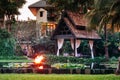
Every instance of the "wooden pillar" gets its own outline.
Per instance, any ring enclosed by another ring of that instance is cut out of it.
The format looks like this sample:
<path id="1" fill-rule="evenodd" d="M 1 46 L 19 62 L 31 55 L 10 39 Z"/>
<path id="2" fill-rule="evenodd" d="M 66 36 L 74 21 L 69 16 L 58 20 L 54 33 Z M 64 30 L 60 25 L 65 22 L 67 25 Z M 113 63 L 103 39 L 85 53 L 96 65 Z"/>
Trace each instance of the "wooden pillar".
<path id="1" fill-rule="evenodd" d="M 89 40 L 89 42 L 91 53 L 91 58 L 94 59 L 93 46 L 93 40 Z M 94 66 L 94 62 L 92 62 L 91 64 L 91 68 L 92 70 Z"/>
<path id="2" fill-rule="evenodd" d="M 75 38 L 74 40 L 74 57 L 75 55 Z"/>
<path id="3" fill-rule="evenodd" d="M 74 56 L 77 57 L 77 47 L 76 43 L 77 43 L 76 39 L 74 39 Z"/>
<path id="4" fill-rule="evenodd" d="M 91 53 L 91 58 L 94 59 L 93 47 L 93 40 L 89 40 L 89 42 Z"/>
<path id="5" fill-rule="evenodd" d="M 58 45 L 57 42 L 57 38 L 55 41 L 55 54 L 57 54 Z"/>

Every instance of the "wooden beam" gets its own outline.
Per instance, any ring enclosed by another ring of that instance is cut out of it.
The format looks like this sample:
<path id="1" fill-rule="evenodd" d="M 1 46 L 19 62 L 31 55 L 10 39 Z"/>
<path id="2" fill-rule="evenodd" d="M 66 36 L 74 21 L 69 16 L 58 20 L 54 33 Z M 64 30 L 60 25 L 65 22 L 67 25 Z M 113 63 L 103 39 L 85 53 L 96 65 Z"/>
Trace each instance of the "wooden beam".
<path id="1" fill-rule="evenodd" d="M 76 38 L 72 35 L 57 35 L 56 34 L 55 39 L 61 38 L 65 39 L 69 39 L 74 38 L 72 39 Z"/>

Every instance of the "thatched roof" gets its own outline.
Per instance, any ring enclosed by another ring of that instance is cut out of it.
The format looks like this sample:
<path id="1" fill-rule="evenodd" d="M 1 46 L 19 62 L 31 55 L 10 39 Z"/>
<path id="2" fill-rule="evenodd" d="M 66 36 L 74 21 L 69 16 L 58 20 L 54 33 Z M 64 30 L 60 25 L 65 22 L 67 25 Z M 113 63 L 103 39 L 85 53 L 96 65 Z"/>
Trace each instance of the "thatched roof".
<path id="1" fill-rule="evenodd" d="M 72 39 L 70 38 L 79 39 L 88 39 L 92 40 L 97 39 L 102 39 L 100 37 L 94 30 L 90 31 L 86 30 L 86 21 L 83 16 L 85 15 L 83 14 L 72 12 L 68 12 L 68 11 L 64 13 L 63 12 L 63 16 L 60 21 L 52 36 L 52 39 L 62 38 L 67 39 Z"/>
<path id="2" fill-rule="evenodd" d="M 68 12 L 66 12 L 69 18 L 74 25 L 75 26 L 80 26 L 78 27 L 82 26 L 86 26 L 86 20 L 84 18 L 84 14 L 80 13 L 82 14 L 79 13 L 67 11 Z"/>

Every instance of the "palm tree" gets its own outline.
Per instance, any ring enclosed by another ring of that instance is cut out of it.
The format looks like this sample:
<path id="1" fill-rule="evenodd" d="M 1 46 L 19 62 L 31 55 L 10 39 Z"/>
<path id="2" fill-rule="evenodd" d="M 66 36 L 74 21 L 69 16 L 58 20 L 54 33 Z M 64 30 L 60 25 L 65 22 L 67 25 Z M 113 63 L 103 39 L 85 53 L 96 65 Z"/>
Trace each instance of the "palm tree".
<path id="1" fill-rule="evenodd" d="M 113 26 L 111 26 L 114 31 L 116 31 L 120 32 L 120 0 L 116 0 L 113 4 L 110 10 L 109 14 L 109 18 L 111 21 L 111 25 Z M 115 28 L 114 29 L 114 27 L 115 27 Z"/>
<path id="2" fill-rule="evenodd" d="M 88 23 L 88 29 L 98 29 L 100 31 L 104 30 L 105 40 L 105 56 L 108 61 L 109 58 L 108 49 L 107 45 L 108 47 L 107 42 L 107 26 L 108 24 L 112 24 L 111 30 L 112 29 L 114 28 L 112 27 L 116 27 L 112 25 L 116 25 L 119 21 L 117 18 L 118 21 L 114 21 L 117 19 L 115 19 L 116 17 L 116 13 L 113 18 L 113 10 L 115 9 L 116 11 L 116 8 L 114 8 L 113 9 L 114 5 L 118 5 L 118 3 L 114 0 L 94 0 L 95 6 L 94 4 L 94 9 L 93 9 L 89 12 L 86 14 L 86 18 L 87 17 L 89 22 Z M 120 11 L 119 9 L 118 13 Z M 112 5 L 112 8 L 111 7 Z"/>

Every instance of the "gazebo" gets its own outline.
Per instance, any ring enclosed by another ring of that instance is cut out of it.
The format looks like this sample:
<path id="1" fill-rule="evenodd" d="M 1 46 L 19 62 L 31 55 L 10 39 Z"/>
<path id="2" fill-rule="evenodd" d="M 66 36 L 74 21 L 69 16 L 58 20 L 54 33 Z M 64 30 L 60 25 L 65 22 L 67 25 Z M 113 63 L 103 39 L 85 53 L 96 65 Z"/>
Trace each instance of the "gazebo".
<path id="1" fill-rule="evenodd" d="M 87 21 L 84 17 L 84 14 L 83 13 L 79 13 L 67 11 L 64 11 L 60 20 L 52 36 L 52 39 L 56 40 L 58 46 L 57 47 L 57 56 L 59 56 L 59 51 L 62 47 L 64 42 L 64 40 L 70 40 L 72 49 L 74 50 L 74 54 L 76 57 L 78 53 L 77 52 L 77 48 L 80 46 L 81 40 L 89 40 L 89 43 L 91 51 L 91 57 L 94 58 L 93 47 L 94 40 L 98 40 L 101 39 L 100 36 L 95 32 L 97 31 L 91 30 L 93 31 L 89 31 L 86 29 Z"/>

